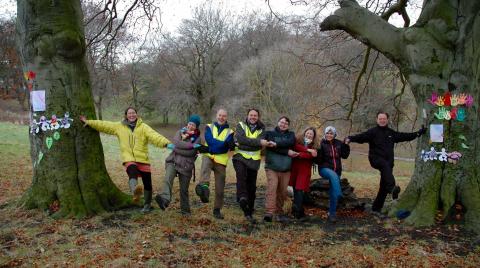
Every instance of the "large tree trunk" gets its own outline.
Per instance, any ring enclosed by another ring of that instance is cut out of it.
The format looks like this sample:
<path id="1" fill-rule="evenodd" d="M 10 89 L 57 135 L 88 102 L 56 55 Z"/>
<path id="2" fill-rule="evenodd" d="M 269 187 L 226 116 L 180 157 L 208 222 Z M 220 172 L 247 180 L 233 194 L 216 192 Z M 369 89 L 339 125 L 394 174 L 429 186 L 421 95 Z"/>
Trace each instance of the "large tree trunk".
<path id="1" fill-rule="evenodd" d="M 424 108 L 428 110 L 428 123 L 441 122 L 433 117 L 436 108 L 426 102 L 433 92 L 445 93 L 449 88 L 455 93 L 470 93 L 474 98 L 474 106 L 467 110 L 466 122 L 443 121 L 446 130 L 444 144 L 430 144 L 428 135 L 422 136 L 417 145 L 417 156 L 419 156 L 422 149 L 429 149 L 432 145 L 438 150 L 443 147 L 448 151 L 459 151 L 464 155 L 457 165 L 430 161 L 426 162 L 417 157 L 414 173 L 410 183 L 397 204 L 390 213 L 394 213 L 402 208 L 412 212 L 407 221 L 418 226 L 433 225 L 438 209 L 443 210 L 444 217 L 451 215 L 455 203 L 460 203 L 465 209 L 465 221 L 467 228 L 480 232 L 480 137 L 479 132 L 480 67 L 480 0 L 424 0 L 422 12 L 416 24 L 407 28 L 397 28 L 389 24 L 380 17 L 361 7 L 353 0 L 339 1 L 341 8 L 322 22 L 321 26 L 322 30 L 344 30 L 362 42 L 380 51 L 395 63 L 408 80 L 420 111 Z M 467 138 L 466 144 L 470 149 L 463 149 L 458 137 L 461 133 Z"/>
<path id="2" fill-rule="evenodd" d="M 31 158 L 34 164 L 32 185 L 22 198 L 26 207 L 46 209 L 54 202 L 59 202 L 60 208 L 54 216 L 73 216 L 80 217 L 125 206 L 131 204 L 131 199 L 113 184 L 105 168 L 103 150 L 98 133 L 89 128 L 84 128 L 78 119 L 78 115 L 83 114 L 90 118 L 95 118 L 95 112 L 85 57 L 85 45 L 80 1 L 62 0 L 19 0 L 17 4 L 17 30 L 20 51 L 24 71 L 35 71 L 38 89 L 46 89 L 46 112 L 37 112 L 37 121 L 40 114 L 50 118 L 54 114 L 61 118 L 67 111 L 73 119 L 73 127 L 55 130 L 61 135 L 59 139 L 51 139 L 55 131 L 41 131 L 37 134 L 30 134 Z M 47 145 L 48 141 L 52 142 L 51 146 Z"/>

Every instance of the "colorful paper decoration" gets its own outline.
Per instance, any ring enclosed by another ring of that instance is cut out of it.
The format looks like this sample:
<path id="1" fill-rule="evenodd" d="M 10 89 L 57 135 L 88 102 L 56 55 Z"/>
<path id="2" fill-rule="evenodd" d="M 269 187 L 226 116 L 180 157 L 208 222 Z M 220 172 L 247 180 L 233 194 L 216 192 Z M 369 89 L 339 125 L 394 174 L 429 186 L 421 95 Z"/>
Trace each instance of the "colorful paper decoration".
<path id="1" fill-rule="evenodd" d="M 437 92 L 433 92 L 431 98 L 426 101 L 430 103 L 430 104 L 441 107 L 445 106 L 446 107 L 454 107 L 460 105 L 464 105 L 468 108 L 472 107 L 474 103 L 474 101 L 473 96 L 465 93 L 455 94 L 451 94 L 451 92 L 447 91 L 443 96 L 439 96 Z"/>
<path id="2" fill-rule="evenodd" d="M 49 120 L 44 116 L 43 115 L 40 117 L 40 121 L 33 119 L 30 126 L 30 133 L 34 134 L 38 134 L 40 130 L 44 132 L 52 130 L 57 130 L 61 128 L 67 129 L 71 127 L 71 123 L 74 120 L 70 118 L 68 112 L 66 112 L 63 118 L 59 120 L 56 116 L 57 115 L 52 115 L 51 119 Z"/>
<path id="3" fill-rule="evenodd" d="M 56 140 L 59 140 L 60 138 L 60 133 L 58 132 L 54 132 L 53 138 Z"/>
<path id="4" fill-rule="evenodd" d="M 421 153 L 420 157 L 425 161 L 423 162 L 432 161 L 449 162 L 455 164 L 456 164 L 458 160 L 462 157 L 462 154 L 456 151 L 449 153 L 446 152 L 445 148 L 442 148 L 440 152 L 436 151 L 432 146 L 429 151 L 422 150 Z"/>
<path id="5" fill-rule="evenodd" d="M 43 158 L 44 155 L 43 152 L 40 152 L 38 156 L 37 163 L 41 163 L 40 162 Z"/>
<path id="6" fill-rule="evenodd" d="M 451 118 L 450 113 L 445 107 L 439 107 L 438 112 L 434 114 L 437 119 L 442 120 L 449 120 Z"/>
<path id="7" fill-rule="evenodd" d="M 456 120 L 462 122 L 465 120 L 466 116 L 466 112 L 464 108 L 458 108 L 456 114 Z"/>
<path id="8" fill-rule="evenodd" d="M 28 91 L 32 91 L 33 87 L 33 85 L 36 75 L 36 73 L 32 71 L 29 71 L 24 73 L 24 77 L 26 81 L 27 87 L 30 90 Z"/>
<path id="9" fill-rule="evenodd" d="M 446 109 L 448 108 L 443 107 L 439 107 L 438 112 L 433 114 L 435 117 L 440 120 L 455 120 L 461 122 L 463 122 L 466 118 L 466 110 L 462 107 L 454 108 L 450 111 Z"/>
<path id="10" fill-rule="evenodd" d="M 448 154 L 448 162 L 451 163 L 456 164 L 458 161 L 462 156 L 462 154 L 458 152 L 455 151 Z"/>
<path id="11" fill-rule="evenodd" d="M 47 137 L 46 140 L 46 144 L 48 149 L 50 149 L 52 147 L 53 143 L 53 138 L 51 137 Z"/>
<path id="12" fill-rule="evenodd" d="M 31 94 L 31 98 L 32 108 L 34 112 L 41 111 L 45 111 L 46 107 L 45 102 L 45 90 L 35 90 L 30 93 Z"/>

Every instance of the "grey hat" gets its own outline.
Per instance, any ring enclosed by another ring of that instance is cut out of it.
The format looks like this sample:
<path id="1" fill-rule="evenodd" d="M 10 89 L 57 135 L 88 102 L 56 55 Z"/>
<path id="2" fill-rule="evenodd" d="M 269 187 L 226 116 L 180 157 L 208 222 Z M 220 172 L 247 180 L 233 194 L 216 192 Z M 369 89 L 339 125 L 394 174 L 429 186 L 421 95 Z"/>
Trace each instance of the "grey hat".
<path id="1" fill-rule="evenodd" d="M 327 126 L 325 129 L 324 133 L 324 137 L 325 139 L 325 134 L 329 133 L 327 132 L 332 132 L 334 136 L 334 139 L 337 135 L 337 132 L 335 127 L 331 126 Z"/>

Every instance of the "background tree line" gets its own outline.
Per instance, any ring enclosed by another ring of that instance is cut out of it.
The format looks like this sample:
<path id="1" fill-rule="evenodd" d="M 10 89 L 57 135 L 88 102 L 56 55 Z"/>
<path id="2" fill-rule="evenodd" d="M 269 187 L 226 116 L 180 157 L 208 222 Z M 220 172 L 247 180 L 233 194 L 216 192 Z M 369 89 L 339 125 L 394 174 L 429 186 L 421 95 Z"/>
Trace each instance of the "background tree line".
<path id="1" fill-rule="evenodd" d="M 107 117 L 120 114 L 121 108 L 130 105 L 138 107 L 144 116 L 158 123 L 179 123 L 191 113 L 197 113 L 207 118 L 219 107 L 227 107 L 233 120 L 243 119 L 245 109 L 252 107 L 261 108 L 263 120 L 268 124 L 273 124 L 280 115 L 289 115 L 297 129 L 310 125 L 320 127 L 332 123 L 350 132 L 369 126 L 377 110 L 384 109 L 392 114 L 397 128 L 411 128 L 415 124 L 416 114 L 413 98 L 397 68 L 378 52 L 372 52 L 368 60 L 364 59 L 366 51 L 364 46 L 343 32 L 326 33 L 321 31 L 316 20 L 300 19 L 291 24 L 272 13 L 234 15 L 205 2 L 193 8 L 191 18 L 183 20 L 175 32 L 153 31 L 140 35 L 128 30 L 134 23 L 134 19 L 112 20 L 108 13 L 104 12 L 102 4 L 91 1 L 82 1 L 87 49 L 87 55 L 97 116 L 101 119 L 107 109 Z M 28 97 L 22 77 L 15 45 L 14 19 L 5 19 L 0 21 L 2 29 L 0 77 L 2 96 L 13 96 L 18 98 L 26 110 Z M 104 33 L 107 26 L 113 29 L 108 35 Z"/>

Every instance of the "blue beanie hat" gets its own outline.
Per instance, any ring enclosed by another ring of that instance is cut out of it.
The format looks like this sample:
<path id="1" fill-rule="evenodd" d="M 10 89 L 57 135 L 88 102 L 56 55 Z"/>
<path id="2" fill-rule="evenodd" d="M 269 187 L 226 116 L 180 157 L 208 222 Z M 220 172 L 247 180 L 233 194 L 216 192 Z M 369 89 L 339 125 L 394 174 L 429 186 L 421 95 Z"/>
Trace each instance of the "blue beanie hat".
<path id="1" fill-rule="evenodd" d="M 195 124 L 197 128 L 199 127 L 201 123 L 201 119 L 199 115 L 193 114 L 195 115 L 191 115 L 188 120 L 188 122 L 191 122 Z"/>

